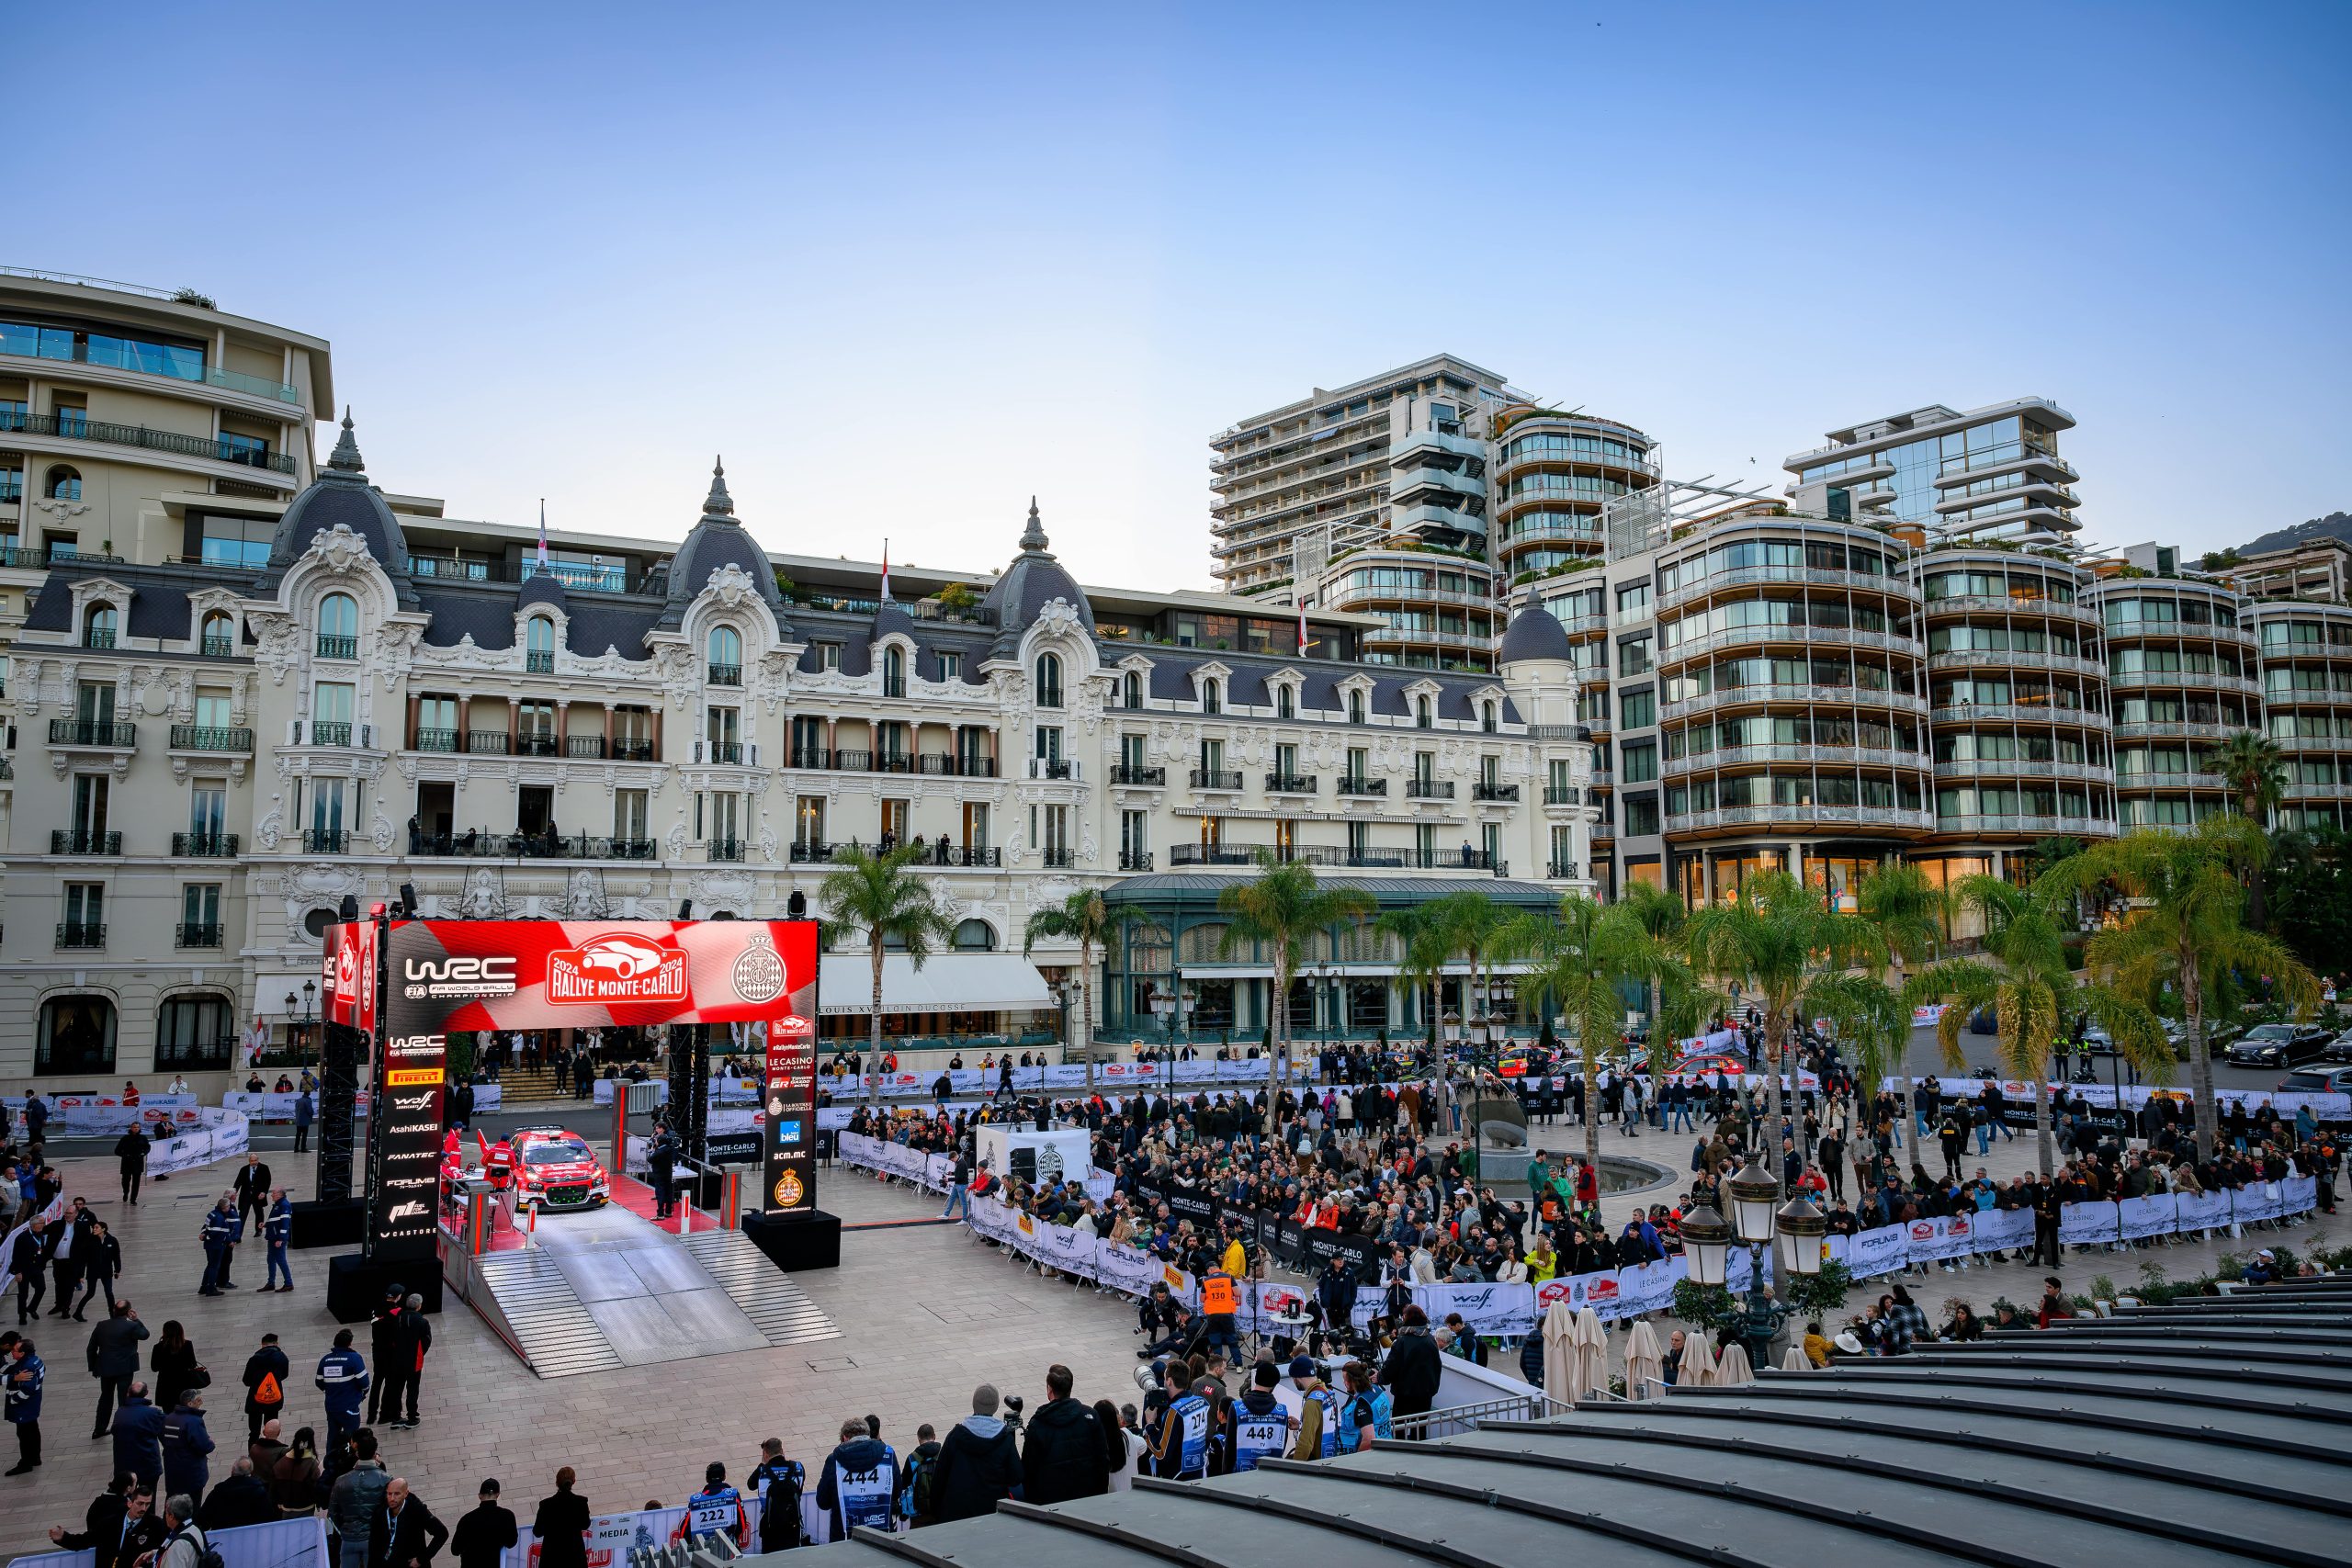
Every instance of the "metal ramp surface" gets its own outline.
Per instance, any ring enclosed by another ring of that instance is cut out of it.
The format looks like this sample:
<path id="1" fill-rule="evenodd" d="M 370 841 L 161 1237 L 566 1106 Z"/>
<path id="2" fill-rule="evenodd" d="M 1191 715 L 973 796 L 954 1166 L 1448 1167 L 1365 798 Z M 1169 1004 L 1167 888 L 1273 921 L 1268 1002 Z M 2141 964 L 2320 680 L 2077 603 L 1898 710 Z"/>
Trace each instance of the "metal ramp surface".
<path id="1" fill-rule="evenodd" d="M 696 1256 L 709 1275 L 775 1348 L 840 1337 L 842 1333 L 789 1277 L 779 1271 L 750 1237 L 739 1230 L 697 1233 L 684 1241 L 684 1249 Z"/>
<path id="2" fill-rule="evenodd" d="M 837 1327 L 740 1232 L 714 1231 L 682 1239 L 616 1204 L 600 1210 L 543 1218 L 532 1247 L 474 1257 L 466 1297 L 539 1377 L 554 1378 L 838 1337 Z"/>

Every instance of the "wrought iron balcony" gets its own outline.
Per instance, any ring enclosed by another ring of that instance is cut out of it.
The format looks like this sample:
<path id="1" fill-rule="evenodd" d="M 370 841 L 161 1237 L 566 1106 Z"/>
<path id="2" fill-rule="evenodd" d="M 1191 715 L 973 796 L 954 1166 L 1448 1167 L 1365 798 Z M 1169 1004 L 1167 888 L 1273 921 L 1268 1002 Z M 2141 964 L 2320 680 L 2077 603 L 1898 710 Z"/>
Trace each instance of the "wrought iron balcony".
<path id="1" fill-rule="evenodd" d="M 1119 854 L 1118 868 L 1124 872 L 1148 872 L 1153 869 L 1154 856 L 1150 851 L 1124 850 Z"/>
<path id="2" fill-rule="evenodd" d="M 711 662 L 707 667 L 707 684 L 739 688 L 742 682 L 742 671 L 741 664 Z"/>
<path id="3" fill-rule="evenodd" d="M 1521 796 L 1521 787 L 1515 784 L 1506 784 L 1479 781 L 1474 784 L 1473 798 L 1477 801 L 1493 802 L 1517 802 Z"/>
<path id="4" fill-rule="evenodd" d="M 1386 796 L 1388 781 L 1385 778 L 1352 776 L 1343 776 L 1337 783 L 1335 794 L 1341 795 L 1370 796 Z"/>
<path id="5" fill-rule="evenodd" d="M 1075 851 L 1066 847 L 1049 847 L 1041 851 L 1042 863 L 1047 867 L 1067 868 L 1075 864 Z"/>
<path id="6" fill-rule="evenodd" d="M 62 855 L 98 856 L 118 856 L 121 853 L 122 835 L 119 830 L 86 829 L 54 829 L 51 836 L 51 853 Z"/>
<path id="7" fill-rule="evenodd" d="M 1544 792 L 1544 805 L 1580 805 L 1582 793 L 1580 786 L 1567 785 L 1546 785 Z"/>
<path id="8" fill-rule="evenodd" d="M 1242 775 L 1238 771 L 1194 769 L 1190 772 L 1189 780 L 1192 788 L 1206 790 L 1239 791 L 1242 787 Z"/>
<path id="9" fill-rule="evenodd" d="M 103 922 L 60 922 L 56 928 L 55 946 L 60 949 L 96 949 L 105 947 L 107 928 Z"/>
<path id="10" fill-rule="evenodd" d="M 175 946 L 182 949 L 196 948 L 206 949 L 222 947 L 222 927 L 218 923 L 198 923 L 181 922 L 176 929 Z"/>
<path id="11" fill-rule="evenodd" d="M 712 862 L 741 862 L 745 857 L 743 841 L 738 839 L 714 839 L 707 841 L 707 859 Z"/>
<path id="12" fill-rule="evenodd" d="M 199 650 L 202 656 L 209 658 L 221 658 L 232 657 L 235 651 L 233 638 L 207 637 L 201 639 Z"/>
<path id="13" fill-rule="evenodd" d="M 222 833 L 176 832 L 172 835 L 172 854 L 175 857 L 215 858 L 234 858 L 240 852 L 239 835 Z"/>
<path id="14" fill-rule="evenodd" d="M 1264 789 L 1270 793 L 1296 794 L 1312 794 L 1317 791 L 1319 781 L 1316 776 L 1270 772 L 1264 775 Z"/>
<path id="15" fill-rule="evenodd" d="M 245 728 L 222 728 L 188 725 L 173 725 L 168 732 L 171 749 L 180 750 L 241 753 L 251 753 L 254 744 L 254 731 Z"/>
<path id="16" fill-rule="evenodd" d="M 466 735 L 466 751 L 476 754 L 506 755 L 511 751 L 511 737 L 504 731 L 469 730 Z"/>
<path id="17" fill-rule="evenodd" d="M 1147 786 L 1164 786 L 1166 782 L 1166 769 L 1162 766 L 1148 766 L 1138 764 L 1118 763 L 1113 765 L 1110 771 L 1110 784 Z"/>
<path id="18" fill-rule="evenodd" d="M 1453 781 L 1415 777 L 1408 780 L 1405 792 L 1408 798 L 1418 799 L 1453 799 L 1456 794 Z"/>
<path id="19" fill-rule="evenodd" d="M 51 721 L 49 732 L 50 744 L 57 745 L 131 750 L 136 744 L 136 726 L 129 722 L 72 718 L 57 718 Z"/>
<path id="20" fill-rule="evenodd" d="M 329 853 L 341 852 L 350 846 L 355 836 L 344 829 L 309 829 L 302 831 L 301 841 L 304 852 L 313 853 Z"/>
<path id="21" fill-rule="evenodd" d="M 526 669 L 527 673 L 553 673 L 555 667 L 555 655 L 552 649 L 526 651 Z"/>
<path id="22" fill-rule="evenodd" d="M 356 660 L 358 656 L 358 638 L 355 636 L 346 637 L 320 634 L 316 640 L 317 657 L 338 660 Z"/>
<path id="23" fill-rule="evenodd" d="M 431 729 L 420 728 L 415 732 L 413 749 L 419 751 L 455 753 L 459 750 L 460 732 L 453 729 Z"/>

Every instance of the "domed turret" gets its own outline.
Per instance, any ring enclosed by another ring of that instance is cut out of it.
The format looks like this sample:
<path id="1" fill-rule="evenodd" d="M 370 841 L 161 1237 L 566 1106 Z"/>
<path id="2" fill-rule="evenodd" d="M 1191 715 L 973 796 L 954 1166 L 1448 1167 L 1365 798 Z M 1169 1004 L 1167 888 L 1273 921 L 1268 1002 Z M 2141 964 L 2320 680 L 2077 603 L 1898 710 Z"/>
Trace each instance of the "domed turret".
<path id="1" fill-rule="evenodd" d="M 712 574 L 730 565 L 738 568 L 751 578 L 755 592 L 768 604 L 781 628 L 786 619 L 786 604 L 772 567 L 762 549 L 737 519 L 724 479 L 723 461 L 715 461 L 712 481 L 702 515 L 673 554 L 669 570 L 667 600 L 659 626 L 665 630 L 681 626 L 686 608 L 707 586 Z"/>
<path id="2" fill-rule="evenodd" d="M 399 522 L 379 491 L 368 479 L 356 439 L 353 421 L 347 409 L 338 440 L 324 468 L 286 508 L 274 533 L 261 587 L 272 590 L 288 568 L 307 554 L 317 536 L 343 525 L 361 539 L 370 555 L 392 576 L 402 607 L 414 607 L 415 595 L 408 577 L 405 538 Z"/>
<path id="3" fill-rule="evenodd" d="M 998 630 L 991 655 L 1007 657 L 1016 650 L 1021 637 L 1044 607 L 1057 598 L 1069 603 L 1076 611 L 1081 625 L 1091 632 L 1093 623 L 1092 609 L 1081 588 L 1050 552 L 1034 495 L 1020 544 L 1021 552 L 982 598 L 982 608 L 995 612 Z"/>
<path id="4" fill-rule="evenodd" d="M 1499 646 L 1498 659 L 1499 665 L 1526 660 L 1547 660 L 1566 662 L 1574 660 L 1571 642 L 1561 621 L 1539 603 L 1534 586 L 1530 584 L 1521 606 L 1509 624 Z"/>
<path id="5" fill-rule="evenodd" d="M 541 571 L 534 574 L 521 584 L 518 593 L 518 606 L 526 609 L 536 604 L 545 604 L 568 613 L 568 597 L 566 588 L 560 576 L 551 571 Z"/>

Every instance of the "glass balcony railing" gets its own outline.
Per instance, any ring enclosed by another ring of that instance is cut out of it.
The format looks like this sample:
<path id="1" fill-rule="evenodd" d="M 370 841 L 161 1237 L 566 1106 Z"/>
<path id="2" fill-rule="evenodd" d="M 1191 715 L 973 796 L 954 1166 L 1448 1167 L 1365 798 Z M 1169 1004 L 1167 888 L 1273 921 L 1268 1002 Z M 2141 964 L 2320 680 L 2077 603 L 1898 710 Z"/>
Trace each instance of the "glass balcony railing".
<path id="1" fill-rule="evenodd" d="M 205 365 L 204 350 L 28 323 L 0 321 L 0 355 L 40 359 L 124 370 L 243 393 L 299 407 L 302 400 L 299 387 L 266 378 Z"/>

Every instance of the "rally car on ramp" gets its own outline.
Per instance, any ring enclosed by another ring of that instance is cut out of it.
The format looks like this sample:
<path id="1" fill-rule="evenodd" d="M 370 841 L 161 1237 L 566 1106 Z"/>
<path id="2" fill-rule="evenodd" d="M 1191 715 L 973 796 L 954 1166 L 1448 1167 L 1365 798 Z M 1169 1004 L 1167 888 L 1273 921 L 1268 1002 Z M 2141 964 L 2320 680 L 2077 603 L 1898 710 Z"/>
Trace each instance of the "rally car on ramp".
<path id="1" fill-rule="evenodd" d="M 558 1125 L 519 1128 L 509 1134 L 517 1206 L 543 1213 L 597 1208 L 611 1200 L 609 1176 L 581 1134 Z"/>

